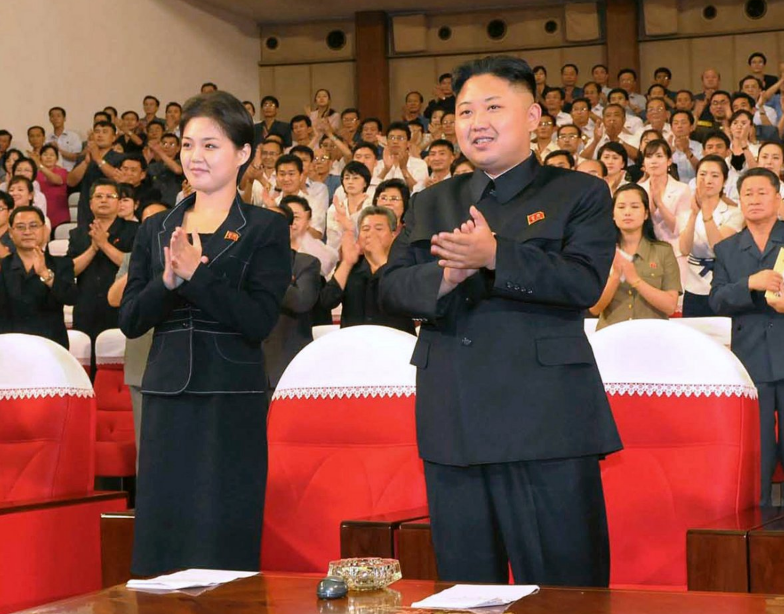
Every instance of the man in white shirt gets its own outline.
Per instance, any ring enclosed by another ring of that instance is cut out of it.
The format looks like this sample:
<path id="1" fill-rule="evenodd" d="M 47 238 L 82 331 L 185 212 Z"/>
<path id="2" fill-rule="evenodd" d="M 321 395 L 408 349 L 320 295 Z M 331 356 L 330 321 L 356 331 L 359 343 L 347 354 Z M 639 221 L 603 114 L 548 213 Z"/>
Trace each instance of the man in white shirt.
<path id="1" fill-rule="evenodd" d="M 571 116 L 563 111 L 564 103 L 564 96 L 562 91 L 559 88 L 549 89 L 545 95 L 545 106 L 548 113 L 555 118 L 557 126 L 560 126 L 572 123 L 572 119 Z"/>
<path id="2" fill-rule="evenodd" d="M 290 153 L 296 156 L 302 161 L 303 167 L 300 188 L 300 192 L 305 192 L 313 210 L 313 202 L 316 206 L 315 211 L 322 211 L 326 213 L 329 206 L 329 199 L 327 186 L 323 182 L 311 180 L 309 176 L 314 158 L 314 151 L 308 147 L 299 145 L 292 147 Z"/>
<path id="3" fill-rule="evenodd" d="M 625 111 L 621 105 L 611 103 L 606 106 L 603 112 L 603 120 L 602 124 L 596 126 L 593 139 L 588 144 L 583 151 L 582 157 L 596 159 L 598 152 L 604 144 L 611 141 L 620 143 L 626 149 L 628 157 L 632 160 L 636 159 L 638 152 L 637 147 L 633 144 L 634 136 L 624 131 Z"/>
<path id="4" fill-rule="evenodd" d="M 609 95 L 612 88 L 609 87 L 609 72 L 607 66 L 603 64 L 597 64 L 592 67 L 592 75 L 593 81 L 600 85 L 601 91 L 605 96 Z"/>
<path id="5" fill-rule="evenodd" d="M 571 112 L 572 124 L 579 128 L 584 142 L 589 141 L 593 136 L 595 122 L 590 118 L 591 110 L 590 100 L 581 97 L 574 100 L 572 104 Z"/>
<path id="6" fill-rule="evenodd" d="M 439 182 L 451 177 L 450 168 L 455 157 L 454 152 L 454 148 L 451 142 L 445 139 L 438 139 L 431 144 L 428 150 L 426 161 L 432 172 L 423 183 L 417 183 L 412 193 L 418 192 Z"/>
<path id="7" fill-rule="evenodd" d="M 634 135 L 637 142 L 638 150 L 640 140 L 644 132 L 652 129 L 658 131 L 666 141 L 671 142 L 672 132 L 671 126 L 668 122 L 669 114 L 666 104 L 663 98 L 651 98 L 646 105 L 646 115 L 648 122 Z"/>
<path id="8" fill-rule="evenodd" d="M 624 125 L 623 129 L 626 134 L 633 135 L 640 131 L 644 124 L 641 118 L 629 111 L 629 95 L 627 91 L 621 88 L 614 88 L 610 93 L 608 97 L 610 104 L 616 104 L 621 106 L 624 110 L 625 114 Z"/>
<path id="9" fill-rule="evenodd" d="M 409 155 L 409 143 L 411 135 L 408 125 L 404 122 L 394 122 L 387 128 L 387 143 L 381 160 L 376 163 L 373 174 L 380 182 L 389 179 L 396 178 L 404 180 L 412 192 L 417 183 L 424 183 L 428 176 L 427 163 L 422 160 Z"/>
<path id="10" fill-rule="evenodd" d="M 771 107 L 767 105 L 759 105 L 762 92 L 762 88 L 757 78 L 749 74 L 740 81 L 740 91 L 750 96 L 754 103 L 754 124 L 758 126 L 761 125 L 769 125 L 776 126 L 778 117 L 775 110 Z"/>
<path id="11" fill-rule="evenodd" d="M 47 143 L 52 143 L 57 145 L 60 155 L 59 164 L 64 168 L 69 171 L 74 168 L 75 162 L 82 150 L 82 141 L 77 133 L 65 129 L 66 111 L 61 107 L 52 107 L 49 111 L 49 120 L 53 127 L 53 131 L 47 138 Z"/>
<path id="12" fill-rule="evenodd" d="M 681 182 L 687 183 L 696 177 L 696 167 L 703 154 L 703 147 L 699 142 L 690 138 L 694 122 L 694 118 L 691 112 L 686 110 L 675 110 L 671 117 L 671 135 L 669 139 L 673 154 L 672 159 L 678 169 L 679 178 Z"/>
<path id="13" fill-rule="evenodd" d="M 645 96 L 635 92 L 637 85 L 637 74 L 632 68 L 624 68 L 619 71 L 617 76 L 619 87 L 627 92 L 629 103 L 628 107 L 635 115 L 644 116 L 644 113 L 646 100 Z"/>

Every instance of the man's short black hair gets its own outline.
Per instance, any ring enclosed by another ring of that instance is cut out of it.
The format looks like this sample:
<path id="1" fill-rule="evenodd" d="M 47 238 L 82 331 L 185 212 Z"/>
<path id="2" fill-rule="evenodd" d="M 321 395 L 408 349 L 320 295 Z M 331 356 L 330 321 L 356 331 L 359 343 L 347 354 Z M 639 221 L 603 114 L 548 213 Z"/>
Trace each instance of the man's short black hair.
<path id="1" fill-rule="evenodd" d="M 660 88 L 664 91 L 666 96 L 666 89 L 662 84 L 656 83 L 652 83 L 648 88 L 646 92 L 646 96 L 651 96 L 651 92 L 656 88 Z M 657 96 L 657 98 L 661 98 L 661 96 Z"/>
<path id="2" fill-rule="evenodd" d="M 265 95 L 261 100 L 261 106 L 264 106 L 266 102 L 272 102 L 276 108 L 279 108 L 280 104 L 278 99 L 274 96 L 270 95 Z"/>
<path id="3" fill-rule="evenodd" d="M 117 116 L 118 112 L 116 108 L 110 105 L 108 105 L 104 107 L 103 111 L 111 111 L 115 117 Z"/>
<path id="4" fill-rule="evenodd" d="M 100 121 L 94 122 L 93 126 L 93 130 L 94 129 L 98 127 L 110 127 L 115 134 L 117 130 L 115 124 L 110 121 L 106 120 L 102 120 Z"/>
<path id="5" fill-rule="evenodd" d="M 731 140 L 723 131 L 719 130 L 712 130 L 706 134 L 703 143 L 706 144 L 710 140 L 715 139 L 719 139 L 725 144 L 727 148 L 731 148 Z"/>
<path id="6" fill-rule="evenodd" d="M 146 159 L 142 154 L 138 153 L 129 153 L 124 155 L 119 167 L 121 167 L 123 163 L 127 161 L 136 162 L 140 164 L 142 171 L 147 171 L 147 163 Z"/>
<path id="7" fill-rule="evenodd" d="M 272 143 L 278 146 L 280 152 L 283 153 L 284 149 L 284 147 L 283 143 L 276 139 L 272 138 L 266 138 L 263 142 L 262 140 L 262 145 L 266 145 Z"/>
<path id="8" fill-rule="evenodd" d="M 747 75 L 745 76 L 739 80 L 738 89 L 742 89 L 743 85 L 746 81 L 751 80 L 756 81 L 758 85 L 762 88 L 764 88 L 764 85 L 762 81 L 756 77 L 752 75 Z"/>
<path id="9" fill-rule="evenodd" d="M 12 140 L 13 138 L 12 134 L 7 130 L 5 129 L 0 129 L 0 137 L 4 137 L 5 136 L 9 137 L 9 140 Z"/>
<path id="10" fill-rule="evenodd" d="M 367 149 L 371 150 L 374 155 L 376 155 L 376 148 L 373 144 L 366 141 L 359 141 L 353 146 L 352 150 L 352 154 L 355 154 L 358 150 L 363 149 Z"/>
<path id="11" fill-rule="evenodd" d="M 779 193 L 781 184 L 779 177 L 773 172 L 768 169 L 761 167 L 755 167 L 748 170 L 742 174 L 738 180 L 737 185 L 738 193 L 740 194 L 742 190 L 742 186 L 746 179 L 752 177 L 764 177 L 769 180 L 776 193 Z"/>
<path id="12" fill-rule="evenodd" d="M 167 104 L 165 108 L 166 111 L 173 107 L 178 108 L 182 111 L 182 106 L 179 102 L 172 101 Z"/>
<path id="13" fill-rule="evenodd" d="M 177 145 L 180 145 L 181 141 L 179 137 L 174 133 L 170 132 L 165 132 L 161 138 L 161 142 L 162 140 L 168 138 L 172 138 L 176 140 Z"/>
<path id="14" fill-rule="evenodd" d="M 739 92 L 732 93 L 731 102 L 732 103 L 739 99 L 745 99 L 749 104 L 752 110 L 756 107 L 756 103 L 753 98 L 753 97 L 748 94 L 744 92 Z"/>
<path id="15" fill-rule="evenodd" d="M 156 103 L 156 107 L 160 107 L 160 102 L 158 98 L 152 95 L 146 95 L 143 100 L 144 103 L 148 100 L 152 100 Z"/>
<path id="16" fill-rule="evenodd" d="M 163 120 L 159 118 L 155 118 L 147 124 L 146 129 L 147 131 L 152 126 L 159 126 L 165 132 L 166 128 L 166 124 Z"/>
<path id="17" fill-rule="evenodd" d="M 670 121 L 671 124 L 677 115 L 686 115 L 688 119 L 690 125 L 694 125 L 694 115 L 690 111 L 686 110 L 675 110 L 671 112 Z"/>
<path id="18" fill-rule="evenodd" d="M 537 72 L 541 71 L 545 73 L 545 76 L 547 76 L 547 71 L 545 66 L 543 65 L 536 65 L 531 69 L 534 74 Z"/>
<path id="19" fill-rule="evenodd" d="M 139 117 L 138 113 L 132 110 L 126 110 L 121 116 L 122 120 L 123 119 L 128 115 L 134 115 L 138 121 Z"/>
<path id="20" fill-rule="evenodd" d="M 580 127 L 574 124 L 565 124 L 558 126 L 556 133 L 559 138 L 563 130 L 567 128 L 572 128 L 576 130 L 578 137 L 582 137 L 582 131 Z"/>
<path id="21" fill-rule="evenodd" d="M 561 99 L 561 100 L 565 100 L 565 95 L 563 90 L 561 88 L 557 88 L 553 87 L 555 88 L 549 88 L 546 92 L 544 96 L 546 100 L 547 95 L 551 94 L 552 93 L 557 93 Z"/>
<path id="22" fill-rule="evenodd" d="M 291 208 L 288 206 L 292 203 L 300 205 L 303 209 L 306 212 L 312 217 L 312 210 L 309 203 L 306 198 L 298 195 L 285 195 L 281 200 L 278 206 L 282 208 L 285 206 Z M 293 211 L 292 213 L 292 223 L 293 221 Z"/>
<path id="23" fill-rule="evenodd" d="M 566 157 L 570 168 L 574 169 L 575 165 L 575 161 L 573 155 L 569 152 L 565 150 L 561 149 L 562 150 L 556 150 L 551 152 L 546 156 L 544 160 L 545 166 L 549 160 L 556 157 Z"/>
<path id="24" fill-rule="evenodd" d="M 301 114 L 292 117 L 290 121 L 290 127 L 293 129 L 295 123 L 303 122 L 304 121 L 309 128 L 312 127 L 312 122 L 309 116 Z"/>
<path id="25" fill-rule="evenodd" d="M 763 64 L 767 65 L 767 59 L 765 55 L 763 53 L 759 52 L 755 52 L 751 54 L 750 55 L 747 62 L 750 66 L 752 60 L 757 57 L 761 58 L 763 60 Z"/>
<path id="26" fill-rule="evenodd" d="M 65 119 L 66 115 L 66 112 L 64 108 L 59 106 L 55 106 L 51 108 L 50 108 L 48 112 L 48 114 L 50 114 L 54 111 L 60 111 Z"/>
<path id="27" fill-rule="evenodd" d="M 447 79 L 450 79 L 454 76 L 450 73 L 444 73 L 439 76 L 438 81 L 440 83 Z"/>
<path id="28" fill-rule="evenodd" d="M 668 79 L 672 79 L 672 73 L 670 69 L 666 67 L 658 67 L 654 72 L 654 79 L 657 75 L 662 73 L 666 75 Z"/>
<path id="29" fill-rule="evenodd" d="M 217 85 L 215 83 L 211 82 L 204 82 L 201 86 L 200 90 L 202 90 L 206 87 L 211 87 L 215 89 L 216 91 L 219 89 Z"/>
<path id="30" fill-rule="evenodd" d="M 27 135 L 29 136 L 32 130 L 40 130 L 43 135 L 45 135 L 45 129 L 42 127 L 38 125 L 32 125 L 34 126 L 30 126 L 27 130 Z"/>
<path id="31" fill-rule="evenodd" d="M 631 68 L 623 68 L 617 72 L 617 77 L 619 80 L 622 74 L 631 74 L 634 78 L 635 82 L 637 79 L 637 74 L 635 70 Z"/>
<path id="32" fill-rule="evenodd" d="M 424 130 L 424 125 L 422 121 L 418 119 L 408 120 L 407 125 L 410 127 L 414 126 L 418 126 L 420 129 Z"/>
<path id="33" fill-rule="evenodd" d="M 12 196 L 6 192 L 0 190 L 0 204 L 3 204 L 10 212 L 14 207 L 14 201 Z"/>
<path id="34" fill-rule="evenodd" d="M 565 63 L 561 68 L 561 73 L 563 73 L 565 69 L 570 67 L 574 69 L 577 74 L 579 74 L 579 69 L 576 64 L 570 63 Z"/>
<path id="35" fill-rule="evenodd" d="M 591 72 L 592 74 L 594 70 L 598 68 L 602 68 L 606 71 L 608 72 L 608 68 L 607 65 L 599 63 L 600 64 L 596 64 L 591 68 Z"/>
<path id="36" fill-rule="evenodd" d="M 688 94 L 689 98 L 693 100 L 694 99 L 694 95 L 692 91 L 687 89 L 681 89 L 676 92 L 676 97 L 681 94 L 683 93 Z"/>
<path id="37" fill-rule="evenodd" d="M 276 171 L 284 164 L 294 164 L 300 174 L 303 172 L 304 167 L 301 159 L 295 155 L 291 154 L 284 154 L 279 157 L 276 161 L 275 166 Z"/>
<path id="38" fill-rule="evenodd" d="M 590 102 L 587 98 L 583 97 L 579 97 L 572 100 L 572 109 L 576 103 L 584 103 L 587 105 L 589 112 L 591 108 L 591 104 Z"/>
<path id="39" fill-rule="evenodd" d="M 487 74 L 506 80 L 511 84 L 519 86 L 529 93 L 535 96 L 536 88 L 534 74 L 526 61 L 512 56 L 504 55 L 497 55 L 469 61 L 462 64 L 453 71 L 452 87 L 456 97 L 469 78 L 476 76 Z"/>
<path id="40" fill-rule="evenodd" d="M 612 96 L 613 94 L 620 93 L 624 96 L 624 99 L 628 101 L 629 99 L 629 95 L 628 93 L 625 89 L 617 87 L 619 88 L 612 88 L 607 97 L 608 101 Z"/>
<path id="41" fill-rule="evenodd" d="M 556 118 L 554 117 L 545 110 L 543 110 L 540 116 L 540 122 L 544 119 L 549 118 L 552 122 L 554 127 L 556 124 Z"/>
<path id="42" fill-rule="evenodd" d="M 359 128 L 361 134 L 362 129 L 363 131 L 364 126 L 370 123 L 375 123 L 377 127 L 379 132 L 383 132 L 383 124 L 379 118 L 374 117 L 370 117 L 365 119 L 361 121 Z"/>
<path id="43" fill-rule="evenodd" d="M 93 122 L 94 124 L 98 122 L 99 121 L 107 121 L 107 122 L 111 120 L 111 118 L 110 114 L 104 111 L 99 111 L 94 113 Z M 105 118 L 100 120 L 97 119 L 99 116 Z"/>
<path id="44" fill-rule="evenodd" d="M 410 95 L 415 94 L 418 96 L 420 103 L 424 102 L 424 98 L 421 92 L 415 90 L 407 93 L 404 99 L 407 99 Z"/>
<path id="45" fill-rule="evenodd" d="M 106 177 L 100 177 L 93 182 L 90 188 L 89 194 L 91 199 L 93 197 L 95 192 L 98 187 L 106 186 L 110 186 L 114 188 L 119 194 L 119 187 L 117 183 L 113 180 Z"/>
<path id="46" fill-rule="evenodd" d="M 353 107 L 349 107 L 342 110 L 341 115 L 340 113 L 342 119 L 346 115 L 352 113 L 356 114 L 358 119 L 362 116 L 361 115 L 358 109 Z"/>
<path id="47" fill-rule="evenodd" d="M 408 140 L 412 139 L 411 138 L 411 132 L 407 122 L 397 121 L 389 124 L 387 131 L 387 135 L 393 131 L 397 131 L 405 133 Z"/>
<path id="48" fill-rule="evenodd" d="M 731 101 L 731 95 L 728 91 L 722 90 L 716 90 L 711 94 L 709 102 L 712 102 L 713 98 L 718 95 L 722 95 L 727 97 L 727 99 Z"/>
<path id="49" fill-rule="evenodd" d="M 12 206 L 9 208 L 12 209 L 9 219 L 9 225 L 12 226 L 17 216 L 23 213 L 35 213 L 38 217 L 42 225 L 46 223 L 45 216 L 41 209 L 32 205 L 26 205 L 13 208 L 13 198 L 12 201 Z M 3 191 L 1 194 L 5 194 Z"/>
<path id="50" fill-rule="evenodd" d="M 450 141 L 446 139 L 437 139 L 431 143 L 428 148 L 428 151 L 431 150 L 435 147 L 444 147 L 448 149 L 454 156 L 455 153 L 454 148 L 454 144 Z"/>
<path id="51" fill-rule="evenodd" d="M 352 160 L 345 165 L 341 172 L 340 178 L 342 186 L 345 175 L 349 173 L 355 174 L 361 176 L 365 182 L 365 192 L 370 185 L 372 178 L 371 174 L 366 165 L 361 162 L 355 161 Z"/>
<path id="52" fill-rule="evenodd" d="M 301 153 L 307 155 L 310 159 L 311 163 L 315 156 L 314 152 L 310 147 L 302 145 L 296 145 L 289 150 L 289 154 L 293 155 L 297 153 Z"/>
<path id="53" fill-rule="evenodd" d="M 255 115 L 256 109 L 256 108 L 253 102 L 249 100 L 246 100 L 242 101 L 243 106 L 244 105 L 250 105 L 253 110 L 252 115 Z"/>
<path id="54" fill-rule="evenodd" d="M 655 101 L 660 101 L 664 106 L 664 110 L 667 111 L 667 104 L 664 98 L 665 97 L 655 96 L 657 97 L 652 97 L 647 100 L 645 105 L 646 111 L 651 103 Z"/>

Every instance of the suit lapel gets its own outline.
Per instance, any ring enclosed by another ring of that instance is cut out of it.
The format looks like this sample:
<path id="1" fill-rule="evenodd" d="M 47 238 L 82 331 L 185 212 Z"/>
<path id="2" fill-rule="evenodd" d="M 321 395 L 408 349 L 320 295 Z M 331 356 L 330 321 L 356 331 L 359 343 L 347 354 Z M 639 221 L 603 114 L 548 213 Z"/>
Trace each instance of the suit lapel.
<path id="1" fill-rule="evenodd" d="M 165 261 L 163 248 L 169 246 L 171 240 L 171 236 L 175 229 L 183 224 L 185 211 L 195 202 L 195 193 L 184 199 L 167 214 L 162 223 L 161 228 L 158 234 L 158 247 L 157 252 L 161 269 L 165 269 Z"/>
<path id="2" fill-rule="evenodd" d="M 233 247 L 241 238 L 243 228 L 247 225 L 247 221 L 240 205 L 240 199 L 237 195 L 226 218 L 221 225 L 203 246 L 203 255 L 208 257 L 208 266 L 212 266 L 216 261 Z"/>

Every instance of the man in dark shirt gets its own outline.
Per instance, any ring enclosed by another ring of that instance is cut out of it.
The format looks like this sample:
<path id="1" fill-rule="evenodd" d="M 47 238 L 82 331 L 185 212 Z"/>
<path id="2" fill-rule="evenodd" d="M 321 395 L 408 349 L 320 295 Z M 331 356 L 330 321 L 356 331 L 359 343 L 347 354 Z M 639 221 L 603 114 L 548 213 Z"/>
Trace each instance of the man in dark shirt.
<path id="1" fill-rule="evenodd" d="M 114 180 L 118 179 L 118 169 L 123 158 L 123 155 L 112 150 L 116 132 L 116 127 L 111 122 L 102 120 L 95 123 L 93 127 L 93 140 L 89 142 L 73 169 L 68 173 L 66 182 L 69 188 L 79 187 L 78 220 L 79 227 L 87 229 L 94 218 L 90 203 L 90 194 L 93 183 L 100 178 L 108 178 Z"/>
<path id="2" fill-rule="evenodd" d="M 443 109 L 445 113 L 455 113 L 455 96 L 452 89 L 452 75 L 449 73 L 445 73 L 439 76 L 438 84 L 435 89 L 436 98 L 430 100 L 427 107 L 424 112 L 424 116 L 429 120 L 433 112 L 436 108 Z"/>
<path id="3" fill-rule="evenodd" d="M 131 185 L 135 190 L 135 195 L 136 199 L 139 203 L 139 207 L 135 214 L 137 219 L 141 219 L 141 212 L 148 203 L 160 201 L 161 197 L 160 191 L 153 186 L 151 178 L 148 175 L 148 168 L 146 159 L 139 153 L 126 155 L 119 167 L 119 183 L 126 183 Z"/>
<path id="4" fill-rule="evenodd" d="M 14 207 L 14 199 L 6 192 L 0 191 L 0 259 L 5 257 L 16 250 L 9 231 L 9 222 L 10 216 Z"/>
<path id="5" fill-rule="evenodd" d="M 183 172 L 179 157 L 180 147 L 180 140 L 174 133 L 165 133 L 161 139 L 160 144 L 152 143 L 149 146 L 154 156 L 153 161 L 149 163 L 146 176 L 150 179 L 152 188 L 159 191 L 163 203 L 170 207 L 176 205 L 176 197 L 182 188 L 182 182 L 184 178 Z M 141 203 L 143 208 L 145 203 Z"/>
<path id="6" fill-rule="evenodd" d="M 117 183 L 107 179 L 98 179 L 93 183 L 90 193 L 90 206 L 95 220 L 87 227 L 80 226 L 71 231 L 67 256 L 72 259 L 79 292 L 73 315 L 74 328 L 88 334 L 94 342 L 100 332 L 117 327 L 118 310 L 108 305 L 107 294 L 125 254 L 131 251 L 138 223 L 124 220 L 118 217 L 119 201 Z"/>
<path id="7" fill-rule="evenodd" d="M 342 259 L 330 281 L 321 289 L 320 306 L 330 310 L 342 303 L 341 327 L 369 324 L 388 326 L 413 334 L 415 333 L 414 322 L 410 317 L 390 316 L 383 313 L 379 306 L 378 291 L 382 268 L 386 264 L 397 226 L 397 220 L 393 211 L 387 207 L 371 206 L 363 209 L 358 217 L 359 240 L 355 242 L 353 232 L 345 232 L 341 245 Z"/>
<path id="8" fill-rule="evenodd" d="M 292 146 L 292 134 L 290 124 L 276 120 L 279 104 L 278 98 L 268 95 L 262 98 L 261 105 L 262 121 L 254 125 L 254 148 L 265 140 L 271 135 L 277 135 L 282 138 L 284 147 L 287 148 Z"/>

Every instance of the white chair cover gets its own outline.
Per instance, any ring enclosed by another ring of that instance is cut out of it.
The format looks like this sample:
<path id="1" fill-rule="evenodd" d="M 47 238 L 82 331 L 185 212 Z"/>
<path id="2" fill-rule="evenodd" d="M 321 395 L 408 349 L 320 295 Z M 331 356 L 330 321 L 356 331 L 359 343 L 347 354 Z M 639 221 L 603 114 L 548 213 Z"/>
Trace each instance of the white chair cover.
<path id="1" fill-rule="evenodd" d="M 67 253 L 69 244 L 69 240 L 66 238 L 62 239 L 55 239 L 50 241 L 48 245 L 49 253 L 53 256 L 65 256 Z M 57 233 L 58 227 L 55 232 L 55 236 Z"/>
<path id="2" fill-rule="evenodd" d="M 124 359 L 126 342 L 126 338 L 122 332 L 118 329 L 109 329 L 99 334 L 96 340 L 96 365 L 113 364 L 124 364 Z"/>
<path id="3" fill-rule="evenodd" d="M 66 332 L 68 332 L 69 346 L 69 351 L 83 367 L 89 367 L 91 359 L 91 342 L 89 336 L 85 333 L 81 331 L 71 329 Z"/>

